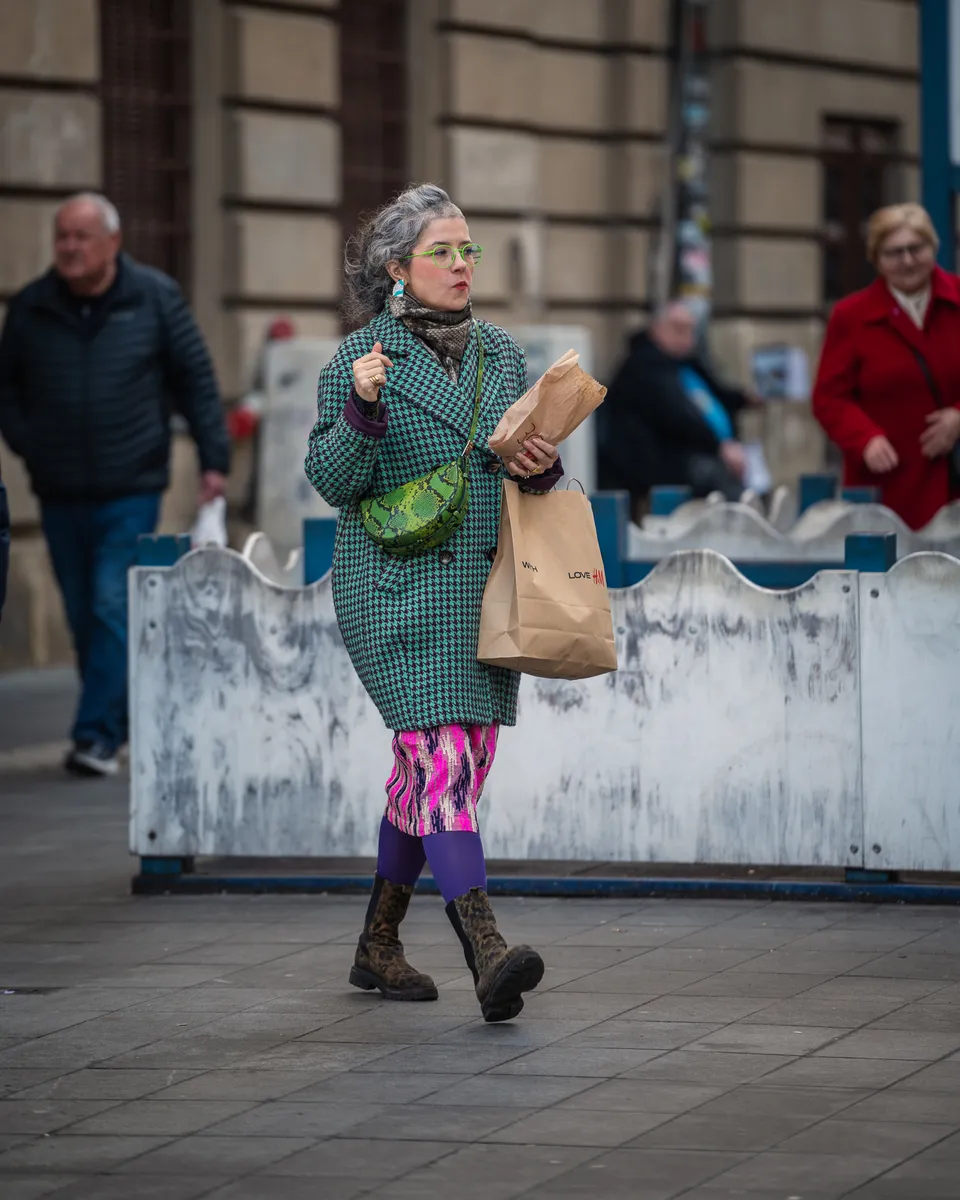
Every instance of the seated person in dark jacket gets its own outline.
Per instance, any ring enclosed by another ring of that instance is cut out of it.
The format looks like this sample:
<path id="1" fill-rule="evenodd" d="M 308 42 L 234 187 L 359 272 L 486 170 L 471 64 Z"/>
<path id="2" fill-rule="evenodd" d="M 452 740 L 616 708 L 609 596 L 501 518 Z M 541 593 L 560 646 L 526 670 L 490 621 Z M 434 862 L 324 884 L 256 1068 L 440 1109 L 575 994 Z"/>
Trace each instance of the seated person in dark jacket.
<path id="1" fill-rule="evenodd" d="M 704 363 L 695 357 L 696 319 L 690 308 L 681 301 L 670 302 L 657 312 L 647 329 L 631 337 L 629 354 L 616 375 L 598 415 L 599 484 L 602 488 L 629 490 L 635 508 L 654 485 L 690 485 L 696 497 L 720 490 L 729 501 L 741 496 L 747 459 L 736 434 L 735 415 L 751 398 L 742 391 L 724 386 Z"/>
<path id="2" fill-rule="evenodd" d="M 136 559 L 138 536 L 154 532 L 169 474 L 171 406 L 183 413 L 197 444 L 202 475 L 201 503 L 223 494 L 229 459 L 229 444 L 213 367 L 200 333 L 176 284 L 169 277 L 120 253 L 120 218 L 114 206 L 102 196 L 86 194 L 67 200 L 55 214 L 53 267 L 11 299 L 0 343 L 0 430 L 12 450 L 23 458 L 40 503 L 43 530 L 73 636 L 83 688 L 66 767 L 78 774 L 114 774 L 117 752 L 127 739 L 127 572 Z"/>

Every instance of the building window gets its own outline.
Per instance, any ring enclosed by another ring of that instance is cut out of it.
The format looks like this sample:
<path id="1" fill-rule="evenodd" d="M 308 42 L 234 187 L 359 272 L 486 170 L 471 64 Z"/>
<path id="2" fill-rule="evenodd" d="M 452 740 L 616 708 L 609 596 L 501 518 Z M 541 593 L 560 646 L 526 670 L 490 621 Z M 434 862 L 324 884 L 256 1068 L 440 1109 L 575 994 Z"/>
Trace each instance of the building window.
<path id="1" fill-rule="evenodd" d="M 190 0 L 100 0 L 102 75 L 104 189 L 121 213 L 125 247 L 134 257 L 173 276 L 188 295 L 191 282 L 191 71 Z"/>
<path id="2" fill-rule="evenodd" d="M 892 201 L 892 178 L 897 142 L 896 123 L 828 118 L 823 124 L 823 299 L 829 304 L 867 285 L 873 279 L 873 268 L 866 262 L 866 222 L 876 209 Z"/>
<path id="3" fill-rule="evenodd" d="M 408 106 L 406 72 L 407 0 L 349 0 L 340 7 L 340 43 L 342 144 L 342 218 L 344 237 L 352 236 L 364 215 L 373 211 L 408 184 Z"/>

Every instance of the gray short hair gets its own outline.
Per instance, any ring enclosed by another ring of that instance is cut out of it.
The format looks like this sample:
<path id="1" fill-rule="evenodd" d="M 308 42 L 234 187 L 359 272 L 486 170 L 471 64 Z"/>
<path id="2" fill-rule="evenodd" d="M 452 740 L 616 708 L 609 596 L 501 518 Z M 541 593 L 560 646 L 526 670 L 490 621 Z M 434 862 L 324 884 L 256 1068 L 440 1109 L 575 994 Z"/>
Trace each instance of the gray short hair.
<path id="1" fill-rule="evenodd" d="M 674 310 L 679 308 L 689 315 L 695 318 L 696 314 L 689 302 L 682 297 L 672 297 L 660 303 L 655 309 L 652 316 L 651 324 L 655 325 L 670 315 Z"/>
<path id="2" fill-rule="evenodd" d="M 82 192 L 73 195 L 64 200 L 56 210 L 57 218 L 66 206 L 78 202 L 85 202 L 96 208 L 100 215 L 105 233 L 113 235 L 121 231 L 121 221 L 119 213 L 115 205 L 103 195 L 95 192 Z"/>
<path id="3" fill-rule="evenodd" d="M 366 220 L 347 244 L 344 257 L 345 289 L 344 311 L 348 318 L 360 322 L 380 312 L 394 283 L 385 269 L 388 261 L 400 259 L 411 253 L 430 222 L 435 219 L 463 217 L 462 213 L 443 189 L 434 184 L 422 184 L 409 187 Z"/>

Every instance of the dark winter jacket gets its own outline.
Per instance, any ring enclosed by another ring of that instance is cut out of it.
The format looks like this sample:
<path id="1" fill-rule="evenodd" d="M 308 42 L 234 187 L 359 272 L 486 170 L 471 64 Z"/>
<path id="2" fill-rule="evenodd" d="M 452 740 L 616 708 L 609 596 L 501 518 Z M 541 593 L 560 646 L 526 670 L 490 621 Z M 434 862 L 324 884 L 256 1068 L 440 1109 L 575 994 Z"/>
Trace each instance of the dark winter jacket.
<path id="1" fill-rule="evenodd" d="M 601 489 L 626 489 L 635 497 L 645 495 L 652 486 L 687 483 L 689 476 L 689 459 L 695 455 L 717 456 L 720 440 L 681 385 L 679 371 L 684 365 L 694 367 L 732 417 L 746 403 L 742 391 L 724 386 L 701 360 L 679 360 L 666 354 L 645 331 L 631 338 L 629 353 L 612 382 L 606 398 L 598 413 L 598 472 Z"/>
<path id="2" fill-rule="evenodd" d="M 5 485 L 0 477 L 0 615 L 1 617 L 6 594 L 10 552 L 10 519 L 7 495 Z"/>
<path id="3" fill-rule="evenodd" d="M 35 492 L 43 500 L 107 500 L 131 494 L 162 491 L 169 481 L 170 415 L 176 410 L 186 418 L 199 449 L 201 468 L 226 473 L 229 466 L 229 445 L 213 368 L 200 333 L 176 284 L 168 276 L 122 255 L 116 283 L 87 316 L 53 269 L 24 288 L 10 303 L 0 345 L 0 430 L 13 450 L 24 458 Z"/>

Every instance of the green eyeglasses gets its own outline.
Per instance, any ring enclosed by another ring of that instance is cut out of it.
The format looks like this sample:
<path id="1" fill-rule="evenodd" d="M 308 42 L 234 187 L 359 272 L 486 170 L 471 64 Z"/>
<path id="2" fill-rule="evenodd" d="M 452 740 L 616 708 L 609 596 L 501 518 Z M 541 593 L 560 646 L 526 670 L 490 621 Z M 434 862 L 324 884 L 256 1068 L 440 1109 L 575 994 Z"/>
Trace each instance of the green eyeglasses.
<path id="1" fill-rule="evenodd" d="M 436 267 L 443 269 L 450 269 L 456 261 L 458 253 L 466 265 L 474 266 L 480 261 L 482 254 L 482 248 L 474 242 L 460 247 L 449 245 L 439 245 L 430 250 L 406 256 L 402 261 L 418 257 L 432 257 Z"/>

